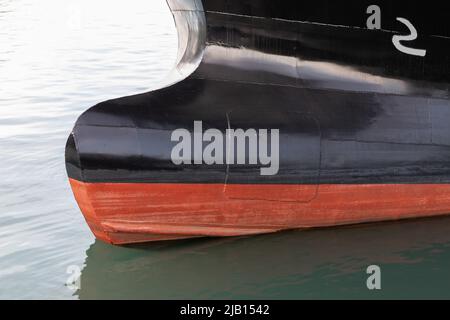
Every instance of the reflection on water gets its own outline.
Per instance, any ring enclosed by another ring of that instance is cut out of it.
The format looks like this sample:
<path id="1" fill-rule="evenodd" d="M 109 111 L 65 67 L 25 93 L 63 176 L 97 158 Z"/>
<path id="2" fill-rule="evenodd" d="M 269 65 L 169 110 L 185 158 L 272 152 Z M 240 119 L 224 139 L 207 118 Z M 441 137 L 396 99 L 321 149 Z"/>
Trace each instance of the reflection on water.
<path id="1" fill-rule="evenodd" d="M 157 299 L 162 298 L 210 298 L 214 299 L 227 298 L 255 299 L 338 298 L 450 298 L 450 218 L 432 219 L 341 228 L 304 231 L 292 231 L 254 237 L 192 240 L 150 244 L 131 247 L 113 247 L 97 241 L 89 248 L 81 278 L 81 288 L 78 292 L 80 299 L 111 298 Z M 382 273 L 382 290 L 377 292 L 366 290 L 366 267 L 373 264 L 380 265 Z"/>
<path id="2" fill-rule="evenodd" d="M 70 190 L 64 166 L 64 149 L 66 140 L 78 116 L 89 107 L 103 100 L 146 91 L 157 84 L 168 73 L 176 58 L 177 38 L 172 16 L 164 0 L 134 0 L 120 1 L 98 0 L 0 0 L 0 233 L 0 298 L 72 298 L 73 292 L 64 285 L 69 275 L 65 272 L 70 265 L 82 266 L 86 250 L 93 240 Z"/>

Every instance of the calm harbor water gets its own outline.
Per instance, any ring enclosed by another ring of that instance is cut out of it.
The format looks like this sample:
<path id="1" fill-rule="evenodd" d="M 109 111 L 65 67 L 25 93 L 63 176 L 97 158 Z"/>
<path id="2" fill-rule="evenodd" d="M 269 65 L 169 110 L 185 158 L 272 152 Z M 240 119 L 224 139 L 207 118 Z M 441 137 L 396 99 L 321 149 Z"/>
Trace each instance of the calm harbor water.
<path id="1" fill-rule="evenodd" d="M 146 91 L 158 85 L 171 68 L 176 58 L 177 38 L 171 15 L 164 0 L 135 0 L 121 1 L 93 0 L 0 0 L 0 298 L 7 299 L 182 298 L 255 298 L 292 299 L 317 298 L 450 298 L 450 218 L 442 218 L 341 228 L 304 231 L 293 231 L 263 236 L 217 239 L 202 239 L 124 247 L 111 246 L 95 240 L 88 229 L 69 188 L 64 165 L 64 149 L 66 140 L 77 117 L 90 106 L 107 99 Z M 382 269 L 382 290 L 370 292 L 366 286 L 366 267 L 375 264 Z M 66 284 L 74 270 L 81 270 L 78 288 Z"/>

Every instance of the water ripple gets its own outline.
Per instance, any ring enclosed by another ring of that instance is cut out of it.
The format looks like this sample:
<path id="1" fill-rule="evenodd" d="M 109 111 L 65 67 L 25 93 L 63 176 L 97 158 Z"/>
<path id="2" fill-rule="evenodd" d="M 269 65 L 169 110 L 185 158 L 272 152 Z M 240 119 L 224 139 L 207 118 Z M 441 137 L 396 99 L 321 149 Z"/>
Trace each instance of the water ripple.
<path id="1" fill-rule="evenodd" d="M 90 106 L 107 99 L 143 92 L 154 86 L 168 73 L 176 58 L 177 39 L 172 17 L 164 1 L 132 0 L 121 2 L 98 0 L 63 1 L 55 0 L 0 1 L 0 108 L 0 178 L 0 283 L 0 298 L 74 298 L 73 292 L 66 287 L 67 267 L 71 265 L 83 266 L 87 251 L 93 239 L 71 193 L 64 168 L 64 150 L 65 142 L 77 117 Z"/>

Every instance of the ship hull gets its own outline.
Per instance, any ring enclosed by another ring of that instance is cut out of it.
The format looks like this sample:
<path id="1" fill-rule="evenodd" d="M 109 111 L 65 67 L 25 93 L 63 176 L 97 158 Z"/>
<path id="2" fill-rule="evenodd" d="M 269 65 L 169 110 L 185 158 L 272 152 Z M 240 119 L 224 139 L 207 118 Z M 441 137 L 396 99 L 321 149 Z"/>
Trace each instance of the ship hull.
<path id="1" fill-rule="evenodd" d="M 352 1 L 344 12 L 333 7 L 333 1 L 320 0 L 328 14 L 320 14 L 314 5 L 300 5 L 298 1 L 285 1 L 275 7 L 272 1 L 255 0 L 244 4 L 239 1 L 171 1 L 170 5 L 178 27 L 189 35 L 180 35 L 182 51 L 175 72 L 181 78 L 160 89 L 142 94 L 103 102 L 87 110 L 77 121 L 66 145 L 66 166 L 72 190 L 88 224 L 96 237 L 110 243 L 121 244 L 211 236 L 238 236 L 274 232 L 287 229 L 323 227 L 443 215 L 450 214 L 450 169 L 449 30 L 437 22 L 430 25 L 435 11 L 414 9 L 404 11 L 401 1 L 382 6 L 386 23 L 392 30 L 369 30 L 365 25 L 367 4 Z M 426 49 L 426 56 L 408 54 L 397 49 L 393 36 L 403 33 L 402 24 L 396 25 L 395 17 L 401 14 L 408 15 L 422 35 L 413 47 Z"/>
<path id="2" fill-rule="evenodd" d="M 241 236 L 275 232 L 280 230 L 313 228 L 444 215 L 448 214 L 450 206 L 450 185 L 402 184 L 334 185 L 320 185 L 319 196 L 313 201 L 303 203 L 231 199 L 224 197 L 222 184 L 184 184 L 86 183 L 70 180 L 72 188 L 89 225 L 96 237 L 110 243 L 121 244 L 153 241 L 181 239 L 203 236 Z M 235 185 L 227 186 L 239 195 L 258 196 L 269 193 L 291 193 L 293 197 L 300 188 L 310 192 L 314 186 L 306 185 L 291 185 L 287 186 L 273 185 Z"/>

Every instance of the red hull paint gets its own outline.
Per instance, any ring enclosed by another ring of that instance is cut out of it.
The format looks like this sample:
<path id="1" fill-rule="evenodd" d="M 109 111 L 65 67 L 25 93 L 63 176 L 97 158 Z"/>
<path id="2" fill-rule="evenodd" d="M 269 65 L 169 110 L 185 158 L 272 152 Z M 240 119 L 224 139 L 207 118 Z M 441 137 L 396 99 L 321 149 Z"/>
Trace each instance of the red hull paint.
<path id="1" fill-rule="evenodd" d="M 338 184 L 328 185 L 251 185 L 235 184 L 226 186 L 226 193 L 223 184 L 154 184 L 132 183 L 85 183 L 70 178 L 70 183 L 76 199 L 91 229 L 97 238 L 110 243 L 119 244 L 209 236 L 233 236 L 265 233 L 288 229 L 320 227 L 432 216 L 450 214 L 450 184 L 381 184 L 359 185 Z M 301 192 L 314 195 L 317 191 L 316 197 L 307 202 L 260 200 L 266 195 L 283 194 L 284 198 L 292 199 Z M 237 199 L 237 195 L 247 200 Z"/>

